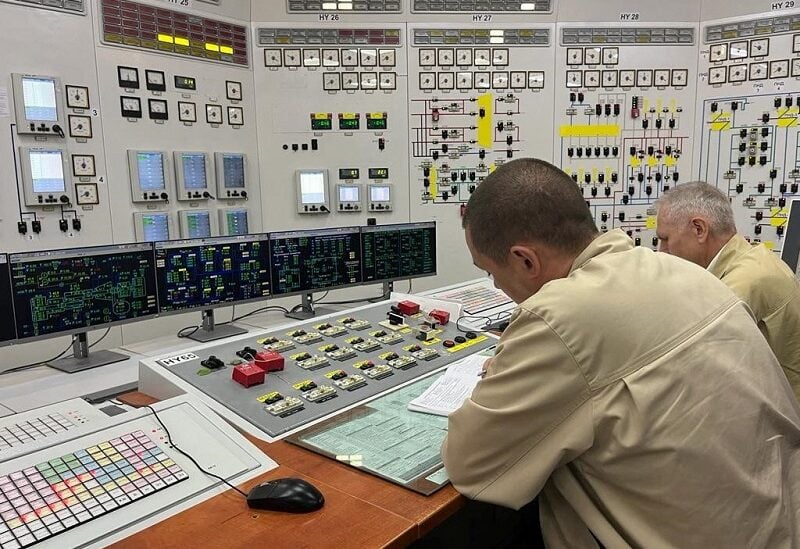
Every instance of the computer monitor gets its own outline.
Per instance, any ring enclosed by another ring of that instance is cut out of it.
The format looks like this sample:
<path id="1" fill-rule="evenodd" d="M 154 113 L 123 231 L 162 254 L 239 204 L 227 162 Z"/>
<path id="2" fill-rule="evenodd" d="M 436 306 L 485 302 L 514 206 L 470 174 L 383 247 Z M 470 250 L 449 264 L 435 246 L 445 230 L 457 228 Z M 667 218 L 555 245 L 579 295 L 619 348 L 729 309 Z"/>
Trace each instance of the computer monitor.
<path id="1" fill-rule="evenodd" d="M 424 222 L 361 227 L 364 283 L 377 282 L 390 282 L 396 280 L 437 275 L 436 222 Z"/>
<path id="2" fill-rule="evenodd" d="M 0 346 L 8 344 L 16 338 L 16 331 L 13 310 L 13 301 L 11 293 L 10 278 L 8 259 L 6 254 L 0 254 Z"/>
<path id="3" fill-rule="evenodd" d="M 800 199 L 791 200 L 789 207 L 789 212 L 781 255 L 782 259 L 796 275 L 800 275 Z"/>
<path id="4" fill-rule="evenodd" d="M 161 313 L 174 313 L 194 309 L 204 309 L 204 328 L 187 337 L 200 341 L 207 341 L 247 332 L 229 325 L 214 327 L 212 309 L 216 307 L 266 299 L 270 294 L 270 266 L 269 243 L 267 235 L 245 235 L 241 236 L 155 242 L 155 251 L 158 293 Z"/>
<path id="5" fill-rule="evenodd" d="M 334 228 L 270 233 L 272 291 L 273 295 L 303 294 L 305 299 L 314 291 L 327 290 L 360 284 L 362 280 L 361 265 L 360 227 Z M 308 313 L 313 313 L 304 301 L 304 310 Z"/>
<path id="6" fill-rule="evenodd" d="M 22 342 L 59 335 L 73 334 L 75 357 L 53 362 L 50 366 L 70 372 L 81 370 L 127 359 L 127 356 L 105 351 L 96 352 L 89 356 L 86 344 L 86 330 L 112 326 L 143 319 L 158 314 L 158 308 L 154 258 L 152 244 L 138 243 L 9 254 L 9 260 L 17 337 Z"/>

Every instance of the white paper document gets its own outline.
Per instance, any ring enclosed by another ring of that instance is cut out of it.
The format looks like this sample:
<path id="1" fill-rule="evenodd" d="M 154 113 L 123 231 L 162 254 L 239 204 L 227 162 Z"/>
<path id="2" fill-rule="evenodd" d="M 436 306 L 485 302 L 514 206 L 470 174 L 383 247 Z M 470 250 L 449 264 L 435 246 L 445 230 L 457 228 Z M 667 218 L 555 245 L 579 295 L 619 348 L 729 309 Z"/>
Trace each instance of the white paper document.
<path id="1" fill-rule="evenodd" d="M 445 373 L 417 398 L 408 403 L 408 410 L 444 416 L 448 415 L 459 408 L 465 399 L 469 397 L 477 384 L 482 379 L 484 362 L 493 354 L 493 347 L 481 353 L 469 356 L 450 365 Z"/>

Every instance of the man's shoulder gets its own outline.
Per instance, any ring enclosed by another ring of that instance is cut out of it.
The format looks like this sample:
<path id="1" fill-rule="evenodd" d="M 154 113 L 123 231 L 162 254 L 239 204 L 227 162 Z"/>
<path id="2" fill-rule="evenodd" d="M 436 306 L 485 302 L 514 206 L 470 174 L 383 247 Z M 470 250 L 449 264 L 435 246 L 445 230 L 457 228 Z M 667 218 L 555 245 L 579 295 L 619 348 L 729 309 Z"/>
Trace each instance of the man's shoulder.
<path id="1" fill-rule="evenodd" d="M 788 267 L 771 251 L 762 245 L 756 245 L 744 250 L 730 259 L 721 277 L 722 281 L 726 284 L 757 313 L 769 314 L 769 310 L 780 306 L 794 295 L 800 296 L 800 283 Z"/>

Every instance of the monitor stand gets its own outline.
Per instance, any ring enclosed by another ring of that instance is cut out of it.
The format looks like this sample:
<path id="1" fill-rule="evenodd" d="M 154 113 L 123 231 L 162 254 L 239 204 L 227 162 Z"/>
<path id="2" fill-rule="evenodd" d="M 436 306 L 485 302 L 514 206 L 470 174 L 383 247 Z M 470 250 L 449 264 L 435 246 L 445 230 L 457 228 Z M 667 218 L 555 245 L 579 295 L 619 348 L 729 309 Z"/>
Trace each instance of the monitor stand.
<path id="1" fill-rule="evenodd" d="M 207 309 L 202 311 L 202 324 L 200 328 L 186 338 L 203 343 L 233 336 L 247 333 L 247 330 L 228 324 L 224 324 L 219 326 L 215 326 L 214 315 L 213 309 Z"/>
<path id="2" fill-rule="evenodd" d="M 389 299 L 394 289 L 393 281 L 383 282 L 383 291 L 382 296 L 384 300 Z"/>
<path id="3" fill-rule="evenodd" d="M 299 309 L 291 311 L 285 314 L 286 317 L 301 320 L 306 320 L 314 317 L 318 315 L 326 315 L 335 311 L 318 308 L 315 309 L 313 303 L 313 293 L 303 293 L 301 300 L 301 305 Z"/>
<path id="4" fill-rule="evenodd" d="M 74 373 L 89 369 L 119 362 L 129 359 L 128 355 L 106 350 L 97 351 L 90 354 L 87 337 L 87 332 L 81 332 L 74 335 L 72 345 L 74 356 L 53 361 L 47 364 L 53 368 L 68 373 Z"/>

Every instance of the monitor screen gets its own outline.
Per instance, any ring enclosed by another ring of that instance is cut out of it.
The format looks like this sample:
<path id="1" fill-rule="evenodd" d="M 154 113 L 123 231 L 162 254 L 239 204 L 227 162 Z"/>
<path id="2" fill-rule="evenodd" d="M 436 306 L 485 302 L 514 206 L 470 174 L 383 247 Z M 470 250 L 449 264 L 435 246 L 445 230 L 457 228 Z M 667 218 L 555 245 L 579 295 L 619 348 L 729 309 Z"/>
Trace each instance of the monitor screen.
<path id="1" fill-rule="evenodd" d="M 6 254 L 0 254 L 0 345 L 16 338 L 15 324 L 13 310 L 13 301 L 11 293 L 10 276 L 8 260 Z"/>
<path id="2" fill-rule="evenodd" d="M 89 328 L 130 321 L 157 314 L 158 310 L 153 251 L 151 244 L 131 244 L 12 254 L 9 257 L 16 326 L 19 339 L 23 339 L 62 333 L 83 331 Z"/>
<path id="3" fill-rule="evenodd" d="M 435 275 L 437 267 L 436 242 L 436 222 L 415 223 L 362 227 L 362 238 L 364 282 L 375 282 Z"/>
<path id="4" fill-rule="evenodd" d="M 185 220 L 185 233 L 183 236 L 186 238 L 205 238 L 211 236 L 211 228 L 210 213 L 206 210 L 200 211 L 191 211 L 183 213 Z"/>
<path id="5" fill-rule="evenodd" d="M 225 234 L 230 235 L 243 235 L 249 233 L 248 220 L 248 213 L 246 209 L 232 209 L 224 212 L 224 224 Z"/>
<path id="6" fill-rule="evenodd" d="M 370 186 L 370 202 L 388 202 L 391 200 L 390 193 L 390 187 L 386 186 L 376 186 L 372 185 L 374 186 Z"/>
<path id="7" fill-rule="evenodd" d="M 139 179 L 139 187 L 144 191 L 153 191 L 164 190 L 166 185 L 164 171 L 164 158 L 162 152 L 139 152 L 137 155 L 137 163 Z"/>
<path id="8" fill-rule="evenodd" d="M 782 248 L 781 257 L 794 273 L 800 274 L 800 199 L 794 199 L 789 206 L 789 212 L 783 245 Z"/>
<path id="9" fill-rule="evenodd" d="M 145 213 L 141 215 L 142 231 L 142 239 L 146 242 L 152 242 L 156 241 L 169 240 L 170 236 L 169 223 L 169 214 L 165 213 Z"/>
<path id="10" fill-rule="evenodd" d="M 240 154 L 222 154 L 223 164 L 224 187 L 227 189 L 241 189 L 245 187 L 244 156 Z"/>
<path id="11" fill-rule="evenodd" d="M 339 185 L 339 202 L 360 202 L 359 194 L 360 194 L 358 186 L 349 186 Z"/>
<path id="12" fill-rule="evenodd" d="M 155 249 L 160 311 L 176 311 L 194 308 L 206 308 L 218 305 L 267 298 L 270 294 L 270 266 L 268 241 L 265 234 L 240 237 L 186 240 L 156 243 Z"/>
<path id="13" fill-rule="evenodd" d="M 302 204 L 316 204 L 325 203 L 325 173 L 322 171 L 307 171 L 300 173 L 301 200 Z"/>
<path id="14" fill-rule="evenodd" d="M 66 186 L 63 168 L 62 151 L 58 150 L 31 150 L 29 153 L 29 161 L 31 173 L 31 178 L 33 190 L 36 193 L 48 194 L 65 192 Z"/>
<path id="15" fill-rule="evenodd" d="M 282 294 L 304 292 L 333 288 L 361 283 L 361 255 L 358 226 L 341 228 L 277 233 L 270 233 L 272 267 L 273 294 Z"/>
<path id="16" fill-rule="evenodd" d="M 54 80 L 46 78 L 23 77 L 22 82 L 24 106 L 26 119 L 30 121 L 58 121 L 58 116 L 56 102 L 56 88 Z"/>
<path id="17" fill-rule="evenodd" d="M 181 160 L 183 172 L 183 182 L 184 188 L 194 190 L 203 189 L 207 188 L 206 157 L 206 153 L 181 153 Z"/>

